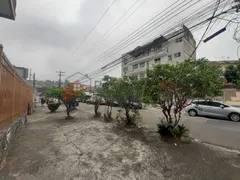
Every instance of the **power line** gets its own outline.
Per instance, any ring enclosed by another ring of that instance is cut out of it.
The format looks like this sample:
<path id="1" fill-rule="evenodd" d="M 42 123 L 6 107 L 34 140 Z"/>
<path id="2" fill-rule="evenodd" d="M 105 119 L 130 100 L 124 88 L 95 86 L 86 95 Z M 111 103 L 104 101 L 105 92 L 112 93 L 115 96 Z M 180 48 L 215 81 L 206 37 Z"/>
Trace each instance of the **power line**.
<path id="1" fill-rule="evenodd" d="M 144 34 L 138 38 L 136 39 L 132 42 L 130 42 L 130 44 L 126 44 L 128 45 L 121 43 L 119 44 L 123 44 L 119 46 L 120 50 L 119 49 L 116 53 L 115 51 L 112 55 L 110 55 L 103 60 L 104 61 L 115 54 L 121 50 L 125 48 L 142 37 L 149 33 L 155 29 L 158 28 L 156 27 L 152 30 L 151 30 L 148 32 Z M 161 25 L 165 23 L 176 16 L 177 15 L 181 13 L 180 11 L 179 13 L 168 19 L 163 23 L 157 26 L 159 27 Z M 90 63 L 92 63 L 97 61 L 99 59 L 95 59 L 95 60 Z M 182 12 L 187 9 L 186 7 Z M 191 6 L 190 4 L 190 7 L 194 5 L 193 3 Z M 194 3 L 200 2 L 198 1 Z M 141 35 L 143 33 L 142 31 Z M 138 36 L 134 35 L 136 36 L 135 38 Z M 215 4 L 214 2 L 213 5 Z M 178 5 L 177 6 L 179 9 Z M 130 38 L 129 40 L 131 40 Z"/>
<path id="2" fill-rule="evenodd" d="M 133 3 L 127 11 L 120 17 L 108 31 L 103 35 L 101 37 L 87 52 L 83 55 L 84 57 L 82 58 L 84 58 L 88 55 L 103 41 L 110 35 L 121 25 L 133 14 L 148 0 L 143 1 L 135 10 L 136 11 L 134 11 L 121 23 L 116 27 L 114 26 L 116 25 L 120 22 L 127 13 L 141 0 L 136 0 L 135 3 Z M 114 29 L 110 34 L 109 32 L 114 28 Z"/>
<path id="3" fill-rule="evenodd" d="M 101 68 L 90 73 L 88 74 L 93 74 L 94 76 L 96 75 L 100 76 L 98 74 L 102 72 L 100 71 L 104 71 L 108 69 L 113 68 L 113 67 L 118 65 L 118 64 L 122 63 L 121 58 L 118 58 L 118 59 L 108 64 L 111 65 L 111 64 L 113 65 L 107 68 L 108 65 L 106 65 L 104 68 Z M 222 14 L 226 13 L 228 10 L 219 14 L 214 17 L 211 17 L 207 19 L 206 20 L 199 23 L 189 28 L 189 30 L 192 29 L 196 29 L 196 27 L 198 27 L 203 24 L 207 22 L 208 21 L 212 20 L 212 19 L 217 17 L 221 15 Z M 176 35 L 175 35 L 172 37 L 170 37 L 170 39 L 174 37 L 178 35 L 177 33 Z"/>
<path id="4" fill-rule="evenodd" d="M 161 22 L 168 17 L 169 17 L 169 14 L 177 12 L 180 10 L 192 1 L 193 0 L 191 0 L 184 3 L 184 5 L 182 1 L 180 4 L 174 4 L 179 1 L 177 1 L 169 6 L 156 16 L 150 20 L 146 23 L 136 30 L 129 35 L 114 46 L 108 50 L 103 53 L 103 54 L 99 56 L 91 62 L 90 63 L 85 66 L 87 66 L 91 63 L 101 59 L 102 58 L 108 58 L 115 54 L 115 53 L 111 55 L 111 51 L 113 51 L 124 46 L 124 44 L 125 44 L 134 39 L 138 36 L 142 34 L 144 35 L 140 36 L 142 37 L 144 36 L 148 33 L 143 34 L 145 30 L 145 31 L 156 25 L 157 25 L 157 23 Z M 150 32 L 157 28 L 168 21 L 176 16 L 181 13 L 180 11 L 178 14 L 176 14 L 170 18 L 164 21 L 166 22 L 162 23 L 156 27 L 151 30 L 150 31 Z M 162 15 L 161 18 L 154 21 L 145 27 L 146 28 L 141 29 L 143 27 L 154 19 L 160 15 Z M 188 8 L 196 4 L 196 3 L 201 1 L 202 0 L 197 0 L 196 2 L 190 5 L 181 12 L 185 11 Z M 164 12 L 166 11 L 171 8 L 171 10 L 165 13 Z M 183 4 L 181 7 L 178 6 L 182 4 Z M 134 42 L 138 40 L 139 38 L 134 41 Z M 173 7 L 171 6 L 175 5 L 175 7 Z M 139 32 L 138 32 L 139 28 L 140 30 Z M 134 35 L 133 36 L 133 37 L 130 36 Z M 121 51 L 123 49 L 122 47 Z M 150 27 L 148 26 L 151 25 Z M 136 31 L 137 33 L 135 33 Z M 172 11 L 174 12 L 171 12 Z M 110 55 L 107 55 L 108 54 Z"/>
<path id="5" fill-rule="evenodd" d="M 96 27 L 104 17 L 110 9 L 112 6 L 117 0 L 113 0 L 109 7 L 108 8 L 100 18 L 98 21 L 91 30 L 88 34 L 83 40 L 80 44 L 80 45 L 77 46 L 77 48 L 73 51 L 73 55 L 78 49 L 79 48 L 82 46 L 82 45 L 87 39 L 94 30 Z"/>
<path id="6" fill-rule="evenodd" d="M 193 52 L 189 58 L 191 59 L 192 57 L 195 53 L 197 49 L 200 45 L 208 30 L 210 26 L 213 19 L 213 18 L 210 19 L 212 20 L 210 20 L 208 25 L 206 29 L 205 30 L 205 31 L 202 36 L 199 42 Z M 216 12 L 217 12 L 220 2 L 220 0 L 217 0 L 216 8 L 214 12 L 213 13 L 212 17 L 213 17 L 214 17 Z"/>
<path id="7" fill-rule="evenodd" d="M 212 23 L 212 25 L 209 30 L 209 34 L 212 34 L 215 30 L 217 26 L 218 26 L 221 21 L 220 19 L 219 22 L 216 18 L 215 22 Z M 227 6 L 229 2 L 230 1 L 232 0 L 227 0 L 226 3 L 222 9 L 221 12 L 225 11 L 224 10 Z M 217 22 L 218 22 L 214 29 L 213 28 L 216 23 Z M 222 17 L 224 18 L 227 14 L 226 14 Z M 233 1 L 230 6 L 235 2 Z"/>

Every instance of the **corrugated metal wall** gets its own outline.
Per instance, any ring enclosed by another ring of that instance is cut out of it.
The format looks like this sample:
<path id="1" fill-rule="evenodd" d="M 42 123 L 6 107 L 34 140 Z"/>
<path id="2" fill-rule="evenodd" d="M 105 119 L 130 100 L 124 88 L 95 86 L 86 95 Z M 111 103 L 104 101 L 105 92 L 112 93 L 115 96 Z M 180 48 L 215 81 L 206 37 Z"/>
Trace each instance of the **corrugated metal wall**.
<path id="1" fill-rule="evenodd" d="M 27 112 L 28 108 L 28 104 L 32 104 L 33 98 L 33 89 L 21 78 L 19 76 L 14 70 L 12 65 L 11 64 L 6 58 L 3 53 L 1 46 L 0 49 L 0 126 L 1 126 L 10 122 L 17 118 L 17 117 L 23 113 Z"/>

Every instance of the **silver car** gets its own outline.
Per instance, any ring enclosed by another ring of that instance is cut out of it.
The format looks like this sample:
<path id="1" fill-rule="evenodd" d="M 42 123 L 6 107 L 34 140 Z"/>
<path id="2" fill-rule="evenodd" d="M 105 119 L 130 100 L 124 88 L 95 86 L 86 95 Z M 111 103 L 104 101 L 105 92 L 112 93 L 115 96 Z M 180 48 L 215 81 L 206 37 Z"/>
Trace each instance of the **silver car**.
<path id="1" fill-rule="evenodd" d="M 206 116 L 210 116 L 218 118 L 227 118 L 235 122 L 239 122 L 240 120 L 240 108 L 238 108 L 228 105 L 224 104 L 221 102 L 215 101 L 199 100 L 195 100 L 187 104 L 186 108 L 185 106 L 186 113 L 187 111 L 190 116 L 195 116 L 199 115 Z"/>

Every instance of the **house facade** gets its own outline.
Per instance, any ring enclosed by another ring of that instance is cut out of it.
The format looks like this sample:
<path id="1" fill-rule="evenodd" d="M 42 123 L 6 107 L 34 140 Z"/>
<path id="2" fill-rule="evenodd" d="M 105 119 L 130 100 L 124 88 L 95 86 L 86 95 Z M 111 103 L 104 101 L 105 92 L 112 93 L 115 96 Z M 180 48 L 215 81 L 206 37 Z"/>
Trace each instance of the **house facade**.
<path id="1" fill-rule="evenodd" d="M 156 64 L 163 63 L 174 64 L 178 62 L 182 62 L 190 57 L 194 51 L 196 46 L 196 42 L 192 34 L 189 29 L 185 25 L 179 30 L 166 36 L 161 36 L 157 38 L 151 42 L 137 47 L 133 50 L 122 55 L 122 76 L 134 76 L 140 78 L 146 77 L 146 73 L 147 69 L 152 69 Z M 196 59 L 196 53 L 194 53 L 191 59 Z"/>

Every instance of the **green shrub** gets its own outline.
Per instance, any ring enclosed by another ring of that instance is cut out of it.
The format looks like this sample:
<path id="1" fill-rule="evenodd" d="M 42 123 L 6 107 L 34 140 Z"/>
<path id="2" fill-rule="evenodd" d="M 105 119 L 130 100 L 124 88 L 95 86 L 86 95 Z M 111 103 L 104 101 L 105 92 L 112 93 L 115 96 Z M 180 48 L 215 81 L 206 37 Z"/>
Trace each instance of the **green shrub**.
<path id="1" fill-rule="evenodd" d="M 119 124 L 124 124 L 128 126 L 136 126 L 139 122 L 141 119 L 141 117 L 139 111 L 136 109 L 132 109 L 129 114 L 129 117 L 127 118 L 125 113 L 124 113 L 122 109 L 118 110 L 118 112 L 116 118 Z"/>
<path id="2" fill-rule="evenodd" d="M 54 112 L 58 109 L 61 104 L 59 103 L 49 103 L 48 105 L 48 109 L 52 112 Z"/>
<path id="3" fill-rule="evenodd" d="M 189 133 L 189 129 L 183 124 L 182 125 L 178 125 L 174 126 L 173 124 L 170 124 L 163 120 L 162 119 L 158 125 L 158 131 L 161 136 L 161 137 L 178 138 L 184 137 L 188 137 Z"/>

